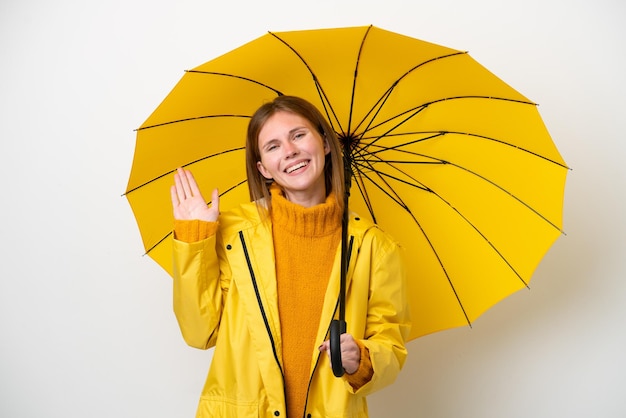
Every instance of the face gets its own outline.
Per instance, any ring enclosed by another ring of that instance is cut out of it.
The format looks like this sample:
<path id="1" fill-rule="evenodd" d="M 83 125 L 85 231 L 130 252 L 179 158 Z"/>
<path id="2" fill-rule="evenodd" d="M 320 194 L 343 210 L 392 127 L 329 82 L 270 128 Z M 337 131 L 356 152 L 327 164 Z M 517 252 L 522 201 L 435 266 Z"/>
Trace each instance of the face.
<path id="1" fill-rule="evenodd" d="M 302 206 L 309 207 L 324 202 L 326 198 L 324 171 L 325 163 L 325 156 L 331 151 L 327 142 L 317 131 L 308 120 L 294 113 L 280 111 L 269 117 L 259 133 L 259 151 L 261 160 L 257 163 L 258 170 L 265 178 L 274 180 L 283 190 L 287 199 Z"/>

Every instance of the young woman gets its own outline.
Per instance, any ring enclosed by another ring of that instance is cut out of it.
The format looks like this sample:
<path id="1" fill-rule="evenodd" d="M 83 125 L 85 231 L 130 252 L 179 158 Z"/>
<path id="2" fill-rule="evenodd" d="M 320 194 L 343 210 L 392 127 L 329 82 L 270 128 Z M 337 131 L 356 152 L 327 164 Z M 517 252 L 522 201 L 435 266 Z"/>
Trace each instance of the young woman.
<path id="1" fill-rule="evenodd" d="M 332 319 L 336 317 L 339 290 L 344 182 L 341 149 L 332 128 L 313 105 L 298 97 L 282 96 L 260 107 L 249 122 L 246 147 L 247 176 L 252 202 L 220 214 L 218 191 L 213 190 L 211 207 L 207 205 L 192 174 L 179 168 L 171 193 L 174 215 L 174 310 L 184 338 L 189 345 L 203 349 L 215 346 L 212 362 L 198 408 L 197 417 L 367 417 L 366 396 L 394 381 L 406 358 L 405 340 L 410 328 L 405 295 L 404 272 L 397 244 L 372 223 L 351 215 L 348 232 L 351 250 L 347 277 L 346 312 L 348 333 L 341 335 L 340 344 L 344 376 L 336 379 L 330 366 L 328 331 Z"/>

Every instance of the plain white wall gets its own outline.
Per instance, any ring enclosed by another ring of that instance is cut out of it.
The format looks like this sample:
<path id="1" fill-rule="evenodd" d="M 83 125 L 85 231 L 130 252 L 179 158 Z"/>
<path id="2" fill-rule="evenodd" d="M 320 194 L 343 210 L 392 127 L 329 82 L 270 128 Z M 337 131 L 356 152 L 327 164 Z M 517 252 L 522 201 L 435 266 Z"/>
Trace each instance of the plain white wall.
<path id="1" fill-rule="evenodd" d="M 131 418 L 140 417 L 192 417 L 212 353 L 195 350 L 184 345 L 171 310 L 171 279 L 150 259 L 144 256 L 132 213 L 123 196 L 134 150 L 134 132 L 187 70 L 271 30 L 277 31 L 370 24 L 454 48 L 463 49 L 518 90 L 536 102 L 555 141 L 570 166 L 565 203 L 565 237 L 560 238 L 537 270 L 529 291 L 519 292 L 493 308 L 472 327 L 445 331 L 410 342 L 409 362 L 395 385 L 370 397 L 372 417 L 485 418 L 626 417 L 626 340 L 625 185 L 626 57 L 624 53 L 626 6 L 622 0 L 428 1 L 379 0 L 255 1 L 146 0 L 72 1 L 3 0 L 0 5 L 0 154 L 2 236 L 0 258 L 0 416 L 8 418 L 53 417 Z"/>

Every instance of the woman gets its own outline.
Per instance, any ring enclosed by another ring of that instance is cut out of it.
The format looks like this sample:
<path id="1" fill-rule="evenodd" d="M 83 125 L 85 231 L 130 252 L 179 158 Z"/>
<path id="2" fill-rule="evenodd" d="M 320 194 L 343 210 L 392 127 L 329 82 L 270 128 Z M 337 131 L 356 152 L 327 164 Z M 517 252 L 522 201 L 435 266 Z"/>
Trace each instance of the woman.
<path id="1" fill-rule="evenodd" d="M 196 417 L 368 417 L 365 396 L 393 382 L 407 357 L 404 343 L 410 327 L 404 292 L 404 273 L 397 244 L 370 222 L 351 215 L 348 228 L 351 250 L 347 280 L 346 317 L 349 331 L 340 338 L 342 364 L 346 373 L 342 378 L 334 377 L 329 363 L 328 325 L 336 315 L 340 275 L 340 246 L 344 187 L 341 149 L 332 128 L 314 106 L 300 98 L 282 96 L 260 107 L 249 122 L 246 147 L 247 176 L 252 202 L 220 215 L 218 190 L 212 192 L 212 206 L 207 206 L 191 173 L 179 168 L 171 195 L 174 212 L 174 310 L 184 338 L 189 345 L 203 349 L 216 346 Z"/>

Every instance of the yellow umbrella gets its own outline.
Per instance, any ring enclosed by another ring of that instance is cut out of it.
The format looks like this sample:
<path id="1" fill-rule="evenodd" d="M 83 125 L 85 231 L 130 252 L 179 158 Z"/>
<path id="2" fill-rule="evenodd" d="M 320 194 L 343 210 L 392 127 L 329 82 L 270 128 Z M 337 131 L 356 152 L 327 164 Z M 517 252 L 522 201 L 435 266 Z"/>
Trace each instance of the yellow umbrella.
<path id="1" fill-rule="evenodd" d="M 568 169 L 548 133 L 534 104 L 463 52 L 369 26 L 269 33 L 185 73 L 177 85 L 137 131 L 136 148 L 126 194 L 137 221 L 147 254 L 171 273 L 171 230 L 173 222 L 169 199 L 170 175 L 179 165 L 192 168 L 207 197 L 214 186 L 220 189 L 222 211 L 248 199 L 244 158 L 245 131 L 250 117 L 259 106 L 279 95 L 298 95 L 317 105 L 326 115 L 344 144 L 349 145 L 352 177 L 350 208 L 361 215 L 370 217 L 402 244 L 407 262 L 413 326 L 410 339 L 436 331 L 469 324 L 498 301 L 527 286 L 537 265 L 561 232 L 564 185 Z"/>

